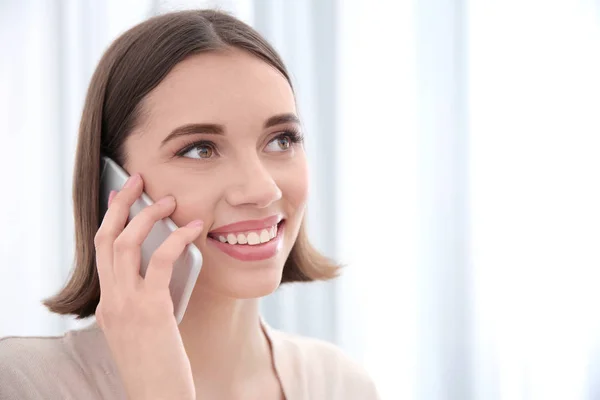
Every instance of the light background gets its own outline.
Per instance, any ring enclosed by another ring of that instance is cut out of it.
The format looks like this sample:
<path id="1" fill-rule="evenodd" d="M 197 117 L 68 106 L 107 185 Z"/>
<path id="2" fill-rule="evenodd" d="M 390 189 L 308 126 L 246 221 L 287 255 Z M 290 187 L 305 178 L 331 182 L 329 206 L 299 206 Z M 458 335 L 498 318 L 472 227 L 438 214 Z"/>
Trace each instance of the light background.
<path id="1" fill-rule="evenodd" d="M 600 124 L 600 2 L 592 0 L 374 0 L 104 1 L 82 0 L 4 0 L 0 2 L 0 181 L 2 186 L 0 232 L 0 335 L 54 335 L 81 324 L 49 314 L 39 300 L 55 292 L 68 277 L 73 249 L 70 186 L 78 122 L 88 81 L 102 52 L 118 34 L 151 15 L 177 9 L 218 6 L 256 27 L 281 53 L 293 75 L 307 135 L 312 178 L 309 218 L 310 235 L 319 249 L 348 265 L 342 277 L 333 283 L 287 286 L 263 302 L 264 317 L 276 327 L 335 342 L 367 368 L 385 399 L 588 400 L 600 398 Z"/>

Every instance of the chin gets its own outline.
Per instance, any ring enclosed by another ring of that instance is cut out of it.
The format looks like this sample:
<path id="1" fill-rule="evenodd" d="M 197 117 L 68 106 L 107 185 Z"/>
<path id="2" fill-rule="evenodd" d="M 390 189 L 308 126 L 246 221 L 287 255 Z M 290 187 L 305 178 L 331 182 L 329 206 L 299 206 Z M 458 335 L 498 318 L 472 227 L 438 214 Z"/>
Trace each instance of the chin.
<path id="1" fill-rule="evenodd" d="M 277 256 L 277 260 L 262 261 L 256 262 L 246 262 L 234 261 L 225 265 L 221 264 L 219 265 L 209 264 L 202 268 L 198 283 L 213 292 L 215 292 L 227 297 L 239 299 L 251 299 L 264 297 L 273 293 L 279 286 L 281 282 L 285 259 L 281 260 Z"/>
<path id="2" fill-rule="evenodd" d="M 282 270 L 274 270 L 267 273 L 257 274 L 253 277 L 246 277 L 243 279 L 239 279 L 236 277 L 225 282 L 225 285 L 228 290 L 231 297 L 241 299 L 248 299 L 261 298 L 272 294 L 279 286 L 281 282 Z"/>

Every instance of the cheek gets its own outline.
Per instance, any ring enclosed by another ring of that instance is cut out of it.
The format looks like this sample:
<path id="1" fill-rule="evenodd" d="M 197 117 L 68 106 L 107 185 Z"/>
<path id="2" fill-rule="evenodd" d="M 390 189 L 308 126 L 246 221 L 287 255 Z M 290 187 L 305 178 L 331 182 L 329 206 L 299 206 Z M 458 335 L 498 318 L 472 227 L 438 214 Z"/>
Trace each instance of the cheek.
<path id="1" fill-rule="evenodd" d="M 215 174 L 208 174 L 190 170 L 164 168 L 155 175 L 152 180 L 153 185 L 148 188 L 148 193 L 152 198 L 156 195 L 158 199 L 167 195 L 173 195 L 178 203 L 174 213 L 170 217 L 178 226 L 182 226 L 196 219 L 201 219 L 207 224 L 211 224 L 215 208 L 222 195 L 222 191 L 221 187 L 223 182 L 215 178 Z"/>
<path id="2" fill-rule="evenodd" d="M 289 211 L 298 211 L 303 210 L 308 198 L 309 175 L 305 154 L 302 152 L 297 155 L 292 163 L 286 168 L 277 168 L 275 179 L 277 184 L 282 192 L 283 199 L 288 204 L 295 209 Z"/>

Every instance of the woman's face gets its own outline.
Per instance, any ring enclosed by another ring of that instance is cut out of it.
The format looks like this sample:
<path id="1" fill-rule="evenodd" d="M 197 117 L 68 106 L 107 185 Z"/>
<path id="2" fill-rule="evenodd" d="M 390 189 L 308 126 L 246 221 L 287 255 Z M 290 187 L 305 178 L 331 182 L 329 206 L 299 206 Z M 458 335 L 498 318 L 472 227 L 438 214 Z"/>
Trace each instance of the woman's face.
<path id="1" fill-rule="evenodd" d="M 203 254 L 203 266 L 197 286 L 237 298 L 251 298 L 263 296 L 275 290 L 280 283 L 283 267 L 297 236 L 303 216 L 308 189 L 306 157 L 300 140 L 301 135 L 293 93 L 286 79 L 274 68 L 257 58 L 240 51 L 195 55 L 178 64 L 145 99 L 139 124 L 125 143 L 128 173 L 140 173 L 144 180 L 146 193 L 156 201 L 167 195 L 173 195 L 178 205 L 171 217 L 179 227 L 195 219 L 204 220 L 204 232 L 195 242 Z"/>

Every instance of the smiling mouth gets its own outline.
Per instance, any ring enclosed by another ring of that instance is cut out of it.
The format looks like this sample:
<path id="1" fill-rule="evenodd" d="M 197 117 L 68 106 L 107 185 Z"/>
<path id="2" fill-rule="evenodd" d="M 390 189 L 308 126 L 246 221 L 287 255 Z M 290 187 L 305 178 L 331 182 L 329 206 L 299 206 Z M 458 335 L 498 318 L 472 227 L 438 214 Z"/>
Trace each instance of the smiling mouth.
<path id="1" fill-rule="evenodd" d="M 285 220 L 281 220 L 280 222 L 269 227 L 258 230 L 252 230 L 236 232 L 222 233 L 209 233 L 207 237 L 221 243 L 238 246 L 256 246 L 268 243 L 277 238 Z"/>

